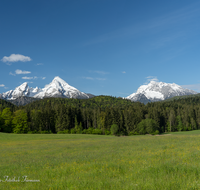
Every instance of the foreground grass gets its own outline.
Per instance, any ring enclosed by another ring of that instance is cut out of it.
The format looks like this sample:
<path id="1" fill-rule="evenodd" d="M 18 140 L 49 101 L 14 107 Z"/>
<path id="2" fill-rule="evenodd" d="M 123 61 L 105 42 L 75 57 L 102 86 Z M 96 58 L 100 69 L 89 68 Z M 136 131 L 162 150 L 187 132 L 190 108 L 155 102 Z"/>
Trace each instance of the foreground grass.
<path id="1" fill-rule="evenodd" d="M 160 189 L 200 189 L 200 130 L 192 133 L 174 133 L 171 135 L 149 136 L 148 135 L 142 136 L 120 137 L 88 135 L 48 134 L 27 134 L 21 135 L 0 133 L 0 180 L 5 180 L 3 176 L 7 176 L 11 179 L 20 177 L 21 182 L 0 182 L 0 189 L 24 189 L 60 189 L 102 189 Z M 27 176 L 28 179 L 35 180 L 40 180 L 40 182 L 22 182 L 22 176 Z"/>

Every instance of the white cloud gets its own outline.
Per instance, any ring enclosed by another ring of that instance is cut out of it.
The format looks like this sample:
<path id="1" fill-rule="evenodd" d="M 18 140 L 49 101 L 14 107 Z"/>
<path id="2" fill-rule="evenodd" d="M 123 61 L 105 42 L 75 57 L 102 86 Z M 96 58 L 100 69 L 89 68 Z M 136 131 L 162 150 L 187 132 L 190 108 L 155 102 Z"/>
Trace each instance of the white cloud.
<path id="1" fill-rule="evenodd" d="M 37 65 L 43 65 L 43 63 L 37 63 Z"/>
<path id="2" fill-rule="evenodd" d="M 23 71 L 18 69 L 14 72 L 17 74 L 30 74 L 32 72 L 28 71 Z"/>
<path id="3" fill-rule="evenodd" d="M 154 81 L 158 82 L 159 81 L 156 76 L 150 76 L 146 77 L 147 81 L 144 83 L 147 84 L 152 81 Z"/>
<path id="4" fill-rule="evenodd" d="M 125 74 L 127 72 L 123 71 L 122 73 Z"/>
<path id="5" fill-rule="evenodd" d="M 94 80 L 94 78 L 90 77 L 82 77 L 85 79 L 90 80 Z"/>
<path id="6" fill-rule="evenodd" d="M 31 58 L 30 57 L 19 54 L 11 54 L 9 57 L 5 56 L 1 59 L 1 61 L 6 62 L 16 62 L 20 61 L 24 62 L 31 61 Z"/>
<path id="7" fill-rule="evenodd" d="M 0 84 L 0 87 L 5 87 L 5 85 L 4 84 Z"/>
<path id="8" fill-rule="evenodd" d="M 95 70 L 96 71 L 91 71 L 91 70 L 88 72 L 100 74 L 102 75 L 109 74 L 108 72 Z"/>
<path id="9" fill-rule="evenodd" d="M 17 76 L 11 72 L 8 74 L 10 75 Z"/>
<path id="10" fill-rule="evenodd" d="M 43 80 L 47 77 L 41 77 L 33 76 L 35 77 L 30 77 L 24 76 L 26 77 L 22 77 L 22 79 L 29 80 L 34 79 L 32 80 L 39 79 L 41 78 Z"/>
<path id="11" fill-rule="evenodd" d="M 26 77 L 22 77 L 22 79 L 29 80 L 33 79 L 33 77 L 28 77 L 24 76 Z"/>

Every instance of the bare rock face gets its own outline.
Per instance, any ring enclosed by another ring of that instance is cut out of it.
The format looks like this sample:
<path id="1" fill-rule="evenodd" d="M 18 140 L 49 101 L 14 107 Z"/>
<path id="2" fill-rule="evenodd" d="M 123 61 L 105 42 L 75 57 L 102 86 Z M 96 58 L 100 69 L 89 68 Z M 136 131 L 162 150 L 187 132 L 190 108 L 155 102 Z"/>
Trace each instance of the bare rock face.
<path id="1" fill-rule="evenodd" d="M 37 101 L 35 100 L 40 100 L 40 99 L 24 96 L 22 96 L 15 99 L 11 100 L 7 100 L 10 102 L 18 106 L 21 106 L 19 105 L 23 106 L 32 102 Z"/>

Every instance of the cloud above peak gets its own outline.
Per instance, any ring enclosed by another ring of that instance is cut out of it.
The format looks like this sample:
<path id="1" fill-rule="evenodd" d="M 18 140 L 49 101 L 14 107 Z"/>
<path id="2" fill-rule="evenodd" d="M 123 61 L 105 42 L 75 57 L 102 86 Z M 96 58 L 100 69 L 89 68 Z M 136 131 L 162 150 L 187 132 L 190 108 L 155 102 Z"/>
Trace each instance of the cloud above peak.
<path id="1" fill-rule="evenodd" d="M 23 71 L 18 69 L 14 72 L 17 74 L 30 74 L 32 72 L 28 71 Z"/>
<path id="2" fill-rule="evenodd" d="M 26 77 L 22 77 L 22 79 L 30 80 L 34 78 L 32 77 L 28 77 L 24 76 Z"/>
<path id="3" fill-rule="evenodd" d="M 105 78 L 99 78 L 87 77 L 83 77 L 84 79 L 91 80 L 98 80 L 103 81 L 107 79 Z"/>
<path id="4" fill-rule="evenodd" d="M 19 54 L 11 54 L 9 57 L 5 56 L 0 60 L 3 62 L 18 62 L 19 61 L 24 62 L 31 61 L 31 58 L 30 57 Z"/>
<path id="5" fill-rule="evenodd" d="M 108 72 L 96 70 L 94 71 L 91 70 L 88 72 L 92 73 L 96 73 L 102 75 L 110 74 Z"/>
<path id="6" fill-rule="evenodd" d="M 147 81 L 144 83 L 147 84 L 152 81 L 154 81 L 159 82 L 159 81 L 156 76 L 150 76 L 146 77 Z"/>
<path id="7" fill-rule="evenodd" d="M 38 76 L 30 77 L 25 76 L 23 77 L 22 78 L 22 79 L 29 80 L 42 79 L 43 80 L 47 78 L 45 77 L 36 77 Z"/>
<path id="8" fill-rule="evenodd" d="M 14 71 L 16 72 L 14 73 L 10 72 L 9 75 L 11 75 L 15 76 L 21 74 L 30 74 L 32 72 L 28 71 L 23 71 L 18 69 Z"/>

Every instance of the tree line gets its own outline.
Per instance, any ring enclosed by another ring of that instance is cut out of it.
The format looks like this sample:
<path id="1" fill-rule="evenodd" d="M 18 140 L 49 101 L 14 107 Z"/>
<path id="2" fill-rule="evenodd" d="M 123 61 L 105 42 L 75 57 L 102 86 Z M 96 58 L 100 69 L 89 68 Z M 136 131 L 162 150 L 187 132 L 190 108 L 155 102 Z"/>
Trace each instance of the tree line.
<path id="1" fill-rule="evenodd" d="M 0 100 L 0 132 L 17 133 L 68 133 L 91 134 L 105 134 L 126 135 L 149 134 L 154 134 L 177 131 L 186 131 L 200 129 L 200 97 L 194 97 L 181 99 L 170 101 L 164 101 L 149 103 L 145 105 L 139 102 L 133 102 L 125 99 L 107 96 L 99 96 L 89 99 L 82 100 L 78 99 L 51 98 L 47 98 L 33 102 L 24 106 L 16 106 L 3 100 Z"/>

